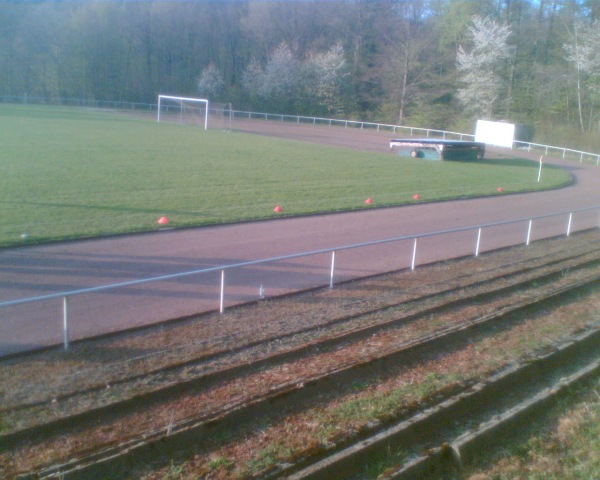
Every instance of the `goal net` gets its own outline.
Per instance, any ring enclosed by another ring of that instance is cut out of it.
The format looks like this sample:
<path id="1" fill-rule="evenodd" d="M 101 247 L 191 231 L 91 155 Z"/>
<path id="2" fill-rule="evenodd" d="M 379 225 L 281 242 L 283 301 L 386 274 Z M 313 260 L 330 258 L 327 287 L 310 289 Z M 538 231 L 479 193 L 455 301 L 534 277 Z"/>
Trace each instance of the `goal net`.
<path id="1" fill-rule="evenodd" d="M 186 124 L 202 126 L 205 130 L 208 129 L 209 107 L 209 100 L 205 99 L 182 97 L 163 95 L 158 95 L 157 118 L 157 122 L 165 121 Z"/>

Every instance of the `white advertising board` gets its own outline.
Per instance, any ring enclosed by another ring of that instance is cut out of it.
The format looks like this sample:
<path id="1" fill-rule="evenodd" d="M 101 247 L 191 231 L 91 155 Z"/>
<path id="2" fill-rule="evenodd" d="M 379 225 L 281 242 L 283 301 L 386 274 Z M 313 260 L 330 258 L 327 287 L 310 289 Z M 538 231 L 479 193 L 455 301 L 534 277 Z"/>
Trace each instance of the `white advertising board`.
<path id="1" fill-rule="evenodd" d="M 515 125 L 513 124 L 502 122 L 495 122 L 482 120 L 478 120 L 476 125 L 475 140 L 477 142 L 482 142 L 486 144 L 504 147 L 512 148 L 515 134 Z"/>

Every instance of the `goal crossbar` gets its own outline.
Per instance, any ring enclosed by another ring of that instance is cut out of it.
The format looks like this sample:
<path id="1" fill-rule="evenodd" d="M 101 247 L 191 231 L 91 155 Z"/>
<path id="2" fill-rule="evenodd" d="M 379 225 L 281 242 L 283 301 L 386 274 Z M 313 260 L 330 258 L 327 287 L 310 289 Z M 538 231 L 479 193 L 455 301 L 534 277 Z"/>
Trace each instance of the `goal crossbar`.
<path id="1" fill-rule="evenodd" d="M 194 102 L 201 103 L 205 104 L 204 129 L 207 130 L 208 126 L 208 122 L 209 100 L 207 99 L 195 98 L 164 95 L 158 95 L 157 116 L 157 122 L 160 123 L 161 101 L 162 99 L 172 100 L 180 102 Z"/>

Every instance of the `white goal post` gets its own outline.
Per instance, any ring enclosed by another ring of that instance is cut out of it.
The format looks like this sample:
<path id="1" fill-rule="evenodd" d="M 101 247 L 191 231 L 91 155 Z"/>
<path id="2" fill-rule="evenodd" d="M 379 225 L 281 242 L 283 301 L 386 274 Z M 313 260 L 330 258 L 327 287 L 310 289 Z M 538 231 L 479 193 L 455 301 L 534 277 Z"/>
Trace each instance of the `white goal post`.
<path id="1" fill-rule="evenodd" d="M 208 126 L 209 99 L 192 98 L 164 95 L 158 95 L 157 116 L 157 122 L 160 123 L 161 109 L 161 100 L 168 100 L 173 101 L 179 104 L 180 108 L 180 112 L 183 112 L 186 103 L 199 103 L 204 105 L 204 129 L 207 130 Z"/>

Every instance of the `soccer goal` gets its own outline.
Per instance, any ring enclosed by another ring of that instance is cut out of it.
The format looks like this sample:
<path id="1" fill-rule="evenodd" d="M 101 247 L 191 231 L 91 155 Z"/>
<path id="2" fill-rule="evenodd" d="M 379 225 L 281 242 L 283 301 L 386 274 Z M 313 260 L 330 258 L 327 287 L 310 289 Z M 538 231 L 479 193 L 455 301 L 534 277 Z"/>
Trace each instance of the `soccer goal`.
<path id="1" fill-rule="evenodd" d="M 172 122 L 178 122 L 182 124 L 194 124 L 203 125 L 206 131 L 208 127 L 209 105 L 209 100 L 205 99 L 181 97 L 164 95 L 158 95 L 157 122 L 168 120 Z"/>

